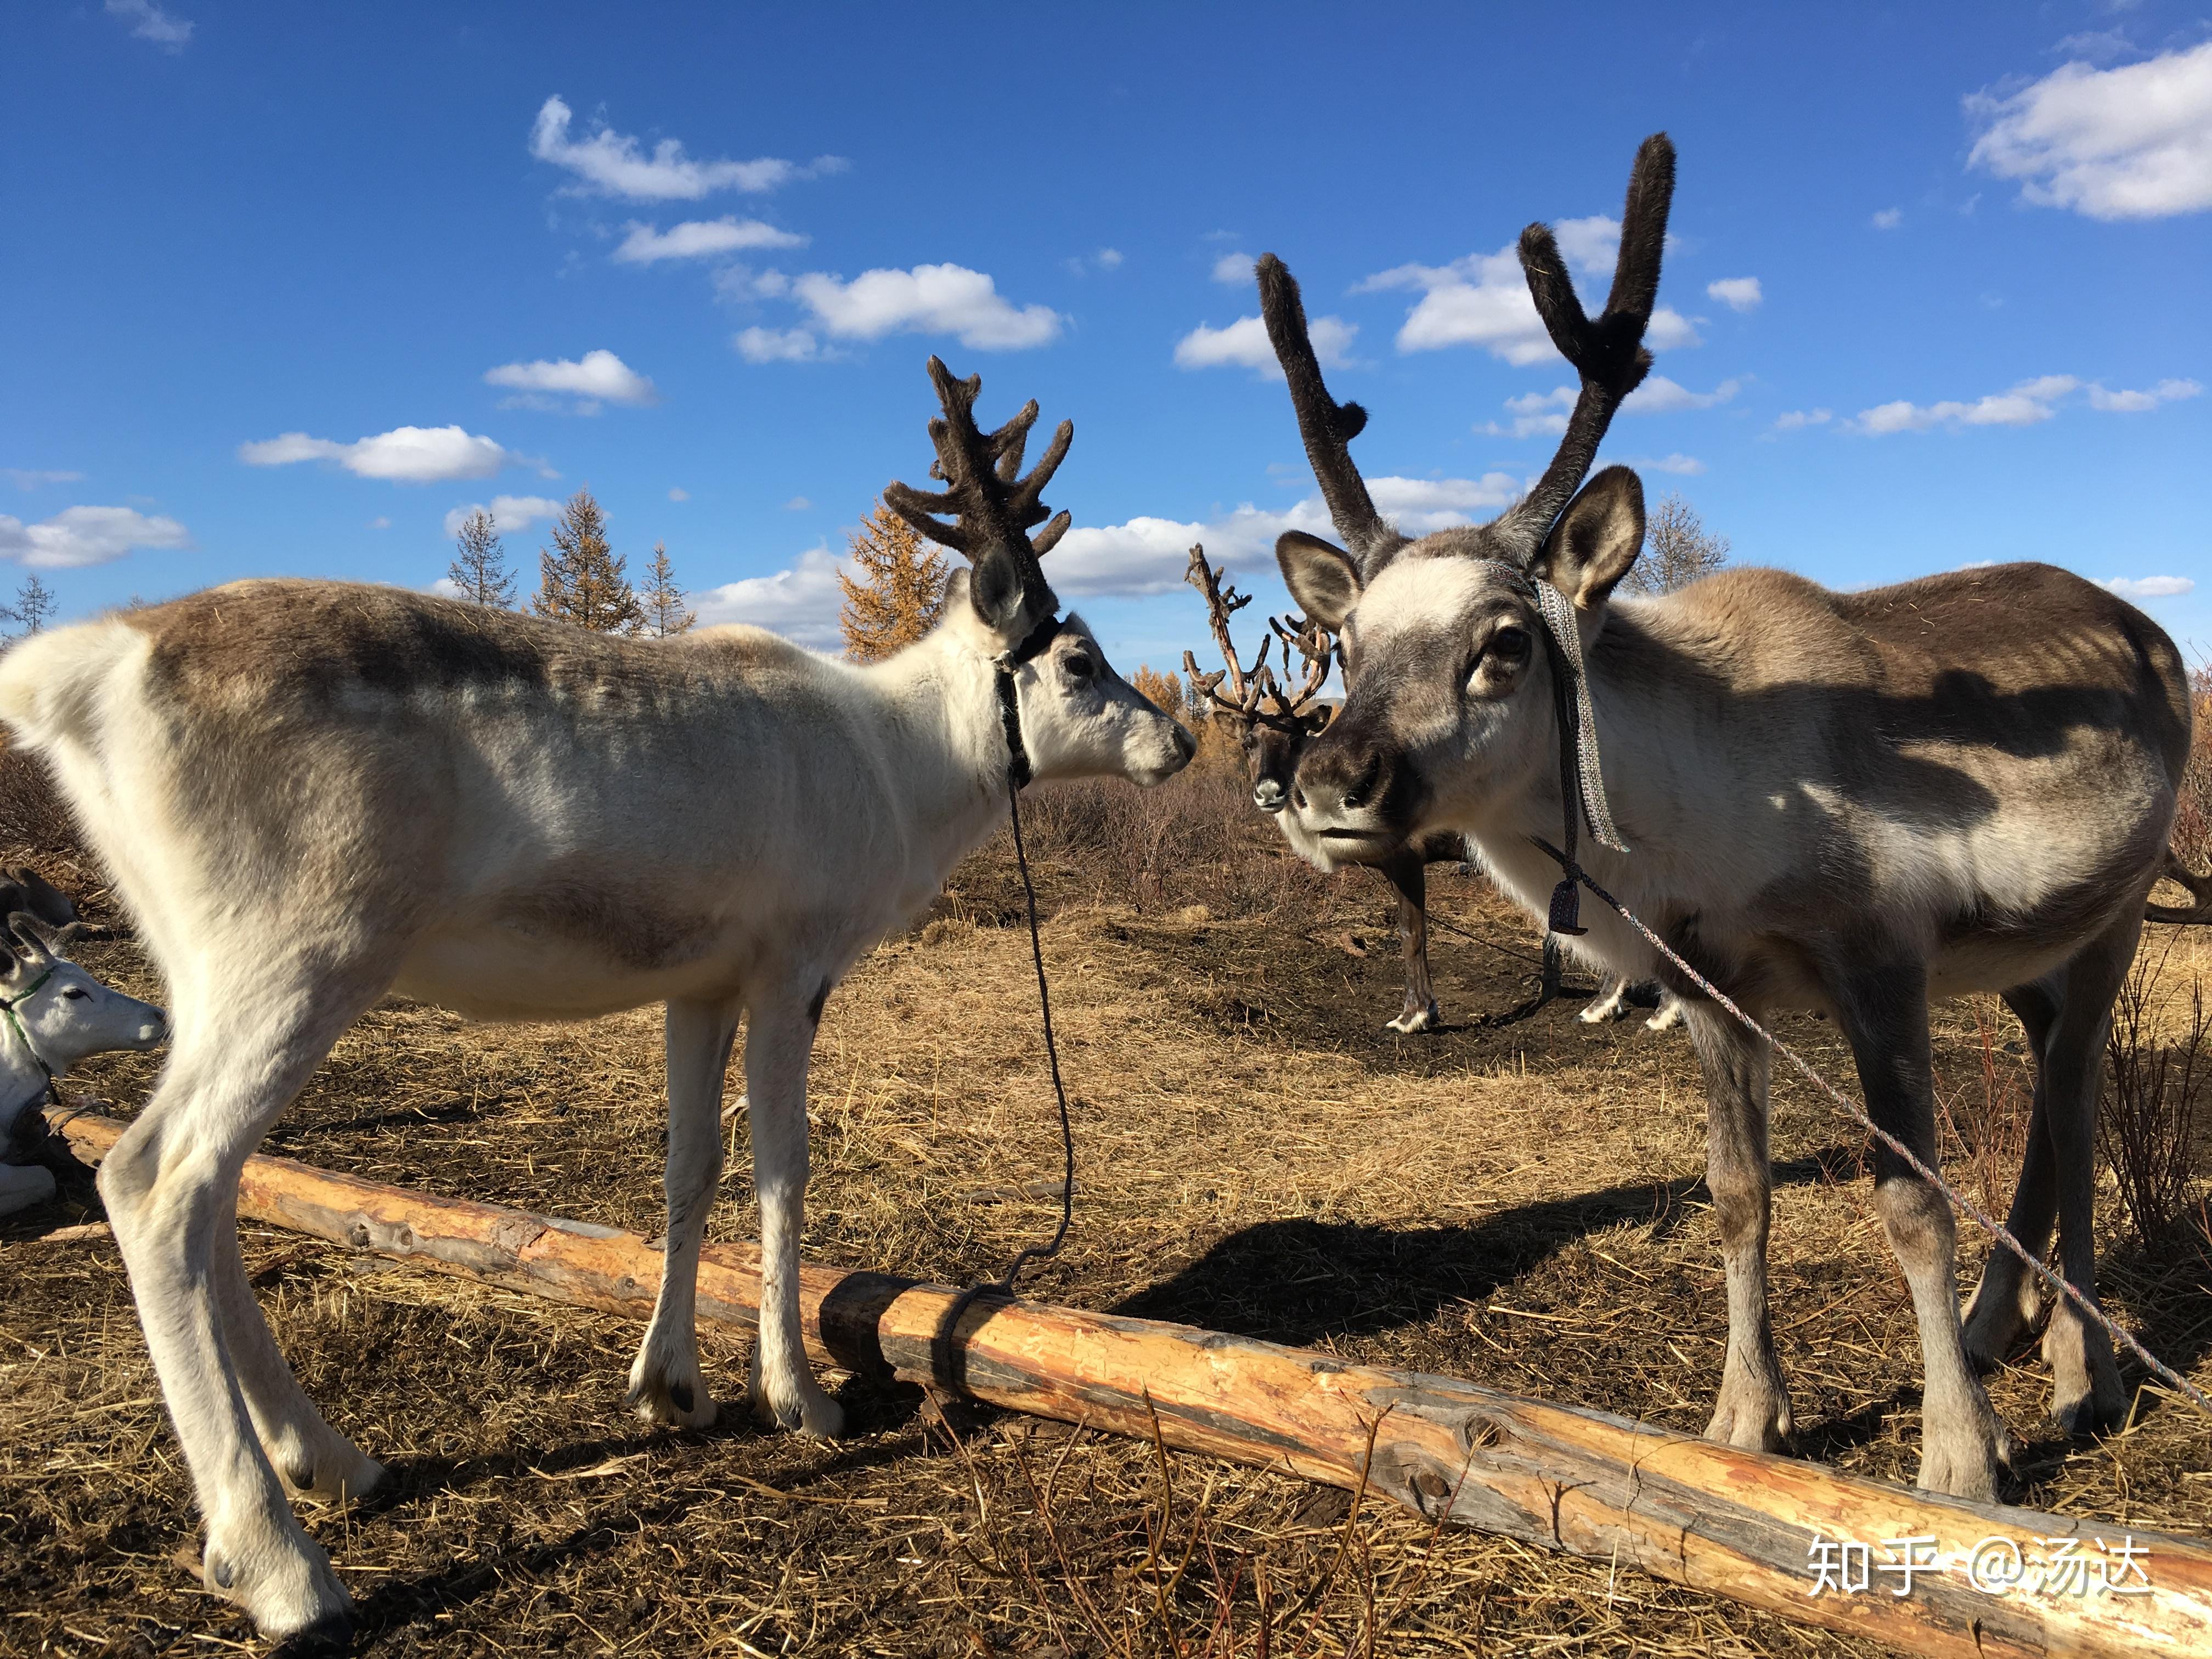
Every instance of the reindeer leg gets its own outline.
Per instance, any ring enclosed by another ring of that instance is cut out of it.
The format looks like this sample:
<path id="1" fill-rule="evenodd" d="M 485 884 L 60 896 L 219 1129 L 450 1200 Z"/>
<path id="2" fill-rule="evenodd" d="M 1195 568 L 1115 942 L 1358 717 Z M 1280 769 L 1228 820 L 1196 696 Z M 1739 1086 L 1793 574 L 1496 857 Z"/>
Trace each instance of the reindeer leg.
<path id="1" fill-rule="evenodd" d="M 1690 1031 L 1705 1080 L 1709 1103 L 1708 1176 L 1724 1264 L 1729 1314 L 1729 1336 L 1722 1385 L 1705 1437 L 1759 1452 L 1776 1450 L 1792 1429 L 1793 1419 L 1786 1386 L 1771 1337 L 1766 1293 L 1766 1255 L 1771 1218 L 1771 1175 L 1768 1135 L 1769 1054 L 1766 1046 L 1711 1002 L 1688 1004 Z"/>
<path id="2" fill-rule="evenodd" d="M 2045 1053 L 2039 1092 L 2046 1103 L 2044 1121 L 2055 1173 L 2058 1237 L 2063 1277 L 2094 1306 L 2098 1305 L 2094 1221 L 2096 1106 L 2112 1003 L 2132 963 L 2142 921 L 2132 911 L 2075 955 L 2065 966 L 2057 1018 Z M 2071 1434 L 2086 1434 L 2122 1421 L 2127 1407 L 2110 1338 L 2069 1301 L 2058 1298 L 2051 1308 L 2041 1349 L 2053 1375 L 2052 1416 Z"/>
<path id="3" fill-rule="evenodd" d="M 2059 1007 L 2055 981 L 2047 980 L 2006 992 L 2003 999 L 2022 1023 L 2035 1063 L 2035 1083 L 2023 1164 L 2006 1225 L 2027 1249 L 2040 1256 L 2047 1246 L 2057 1214 L 2057 1175 L 2049 1132 L 2047 1048 Z M 1990 1370 L 2008 1358 L 2040 1311 L 2040 1288 L 2017 1255 L 1997 1247 L 1990 1252 L 1963 1322 L 1968 1358 L 1979 1370 Z"/>
<path id="4" fill-rule="evenodd" d="M 1954 1226 L 1948 1200 L 1879 1142 L 1874 1150 L 1876 1207 L 1914 1302 L 1923 1362 L 1923 1452 L 1918 1486 L 1924 1490 L 1985 1501 L 1994 1498 L 1998 1465 L 2009 1462 L 2010 1439 L 1990 1406 L 1968 1357 L 1958 1312 Z M 1827 975 L 1832 1000 L 1852 1047 L 1870 1117 L 1932 1169 L 1937 1163 L 1925 967 L 1917 956 L 1888 960 L 1870 957 L 1836 964 Z"/>
<path id="5" fill-rule="evenodd" d="M 804 1198 L 809 1168 L 805 1102 L 808 1060 L 827 981 L 819 981 L 821 990 L 786 985 L 752 1003 L 745 1057 L 756 1182 L 761 1212 L 763 1262 L 759 1329 L 750 1370 L 754 1415 L 764 1422 L 824 1438 L 842 1433 L 843 1411 L 824 1393 L 812 1374 L 801 1338 L 798 1265 Z"/>
<path id="6" fill-rule="evenodd" d="M 666 1006 L 665 1024 L 669 1113 L 665 1185 L 667 1212 L 661 1285 L 652 1318 L 632 1367 L 627 1399 L 642 1419 L 697 1430 L 712 1425 L 718 1413 L 702 1376 L 696 1339 L 696 1293 L 700 1251 L 723 1164 L 720 1097 L 740 1012 L 735 1004 L 672 1000 Z"/>
<path id="7" fill-rule="evenodd" d="M 1425 865 L 1417 852 L 1408 851 L 1397 855 L 1380 867 L 1399 896 L 1398 930 L 1406 981 L 1404 1004 L 1401 1015 L 1388 1023 L 1387 1028 L 1407 1034 L 1434 1030 L 1441 1023 L 1428 969 L 1425 907 Z"/>
<path id="8" fill-rule="evenodd" d="M 1610 979 L 1600 995 L 1578 1012 L 1577 1019 L 1583 1023 L 1598 1024 L 1615 1021 L 1626 1018 L 1629 1011 L 1626 1000 L 1629 982 L 1624 975 L 1615 975 Z"/>

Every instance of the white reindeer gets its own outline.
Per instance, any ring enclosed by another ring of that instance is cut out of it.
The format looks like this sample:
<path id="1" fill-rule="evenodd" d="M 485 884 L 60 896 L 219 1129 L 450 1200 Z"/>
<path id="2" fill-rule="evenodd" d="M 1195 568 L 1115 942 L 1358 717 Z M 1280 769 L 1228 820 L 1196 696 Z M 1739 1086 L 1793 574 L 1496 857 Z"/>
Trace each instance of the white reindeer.
<path id="1" fill-rule="evenodd" d="M 81 931 L 75 908 L 68 897 L 29 868 L 14 868 L 0 888 L 0 1155 L 5 1151 L 57 1080 L 80 1061 L 97 1053 L 152 1048 L 164 1040 L 167 1025 L 161 1010 L 107 988 L 63 953 Z M 58 1188 L 52 1173 L 42 1166 L 0 1162 L 0 1216 L 9 1215 L 52 1198 Z"/>
<path id="2" fill-rule="evenodd" d="M 930 362 L 946 418 L 931 422 L 943 495 L 889 487 L 885 499 L 924 532 L 968 556 L 934 632 L 882 664 L 854 667 L 743 626 L 634 641 L 390 588 L 307 581 L 249 581 L 39 636 L 0 660 L 0 716 L 51 762 L 172 988 L 178 1036 L 164 1079 L 99 1175 L 164 1394 L 207 1521 L 203 1577 L 274 1637 L 343 1618 L 349 1597 L 287 1507 L 287 1492 L 334 1498 L 367 1491 L 381 1468 L 325 1423 L 286 1369 L 242 1273 L 234 1210 L 240 1165 L 343 1030 L 391 990 L 486 1018 L 581 1018 L 665 1001 L 669 1103 L 666 1248 L 661 1293 L 629 1376 L 645 1418 L 697 1427 L 714 1419 L 693 1330 L 697 1253 L 722 1160 L 717 1106 L 741 1013 L 764 1265 L 752 1406 L 781 1426 L 832 1437 L 842 1423 L 802 1352 L 796 1266 L 805 1181 L 807 1060 L 825 998 L 860 954 L 923 905 L 1005 815 L 1010 783 L 1105 775 L 1154 785 L 1189 760 L 1192 736 L 1118 677 L 1081 621 L 1063 618 L 1037 560 L 1067 528 L 1037 501 L 1073 437 L 1066 422 L 1035 471 L 1018 476 L 1035 403 L 987 438 L 973 424 L 978 385 Z"/>

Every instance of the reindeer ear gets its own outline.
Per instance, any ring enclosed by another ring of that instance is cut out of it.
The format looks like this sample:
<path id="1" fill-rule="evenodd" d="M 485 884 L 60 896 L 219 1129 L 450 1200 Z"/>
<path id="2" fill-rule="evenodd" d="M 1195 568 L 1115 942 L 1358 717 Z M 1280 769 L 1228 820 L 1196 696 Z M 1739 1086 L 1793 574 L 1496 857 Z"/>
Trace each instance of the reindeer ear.
<path id="1" fill-rule="evenodd" d="M 1276 544 L 1276 555 L 1285 584 L 1307 616 L 1332 631 L 1339 631 L 1360 597 L 1362 584 L 1358 566 L 1346 551 L 1304 532 L 1285 532 Z"/>
<path id="2" fill-rule="evenodd" d="M 70 898 L 28 866 L 9 867 L 6 872 L 9 884 L 22 890 L 20 903 L 52 928 L 64 928 L 78 921 L 78 912 Z"/>
<path id="3" fill-rule="evenodd" d="M 4 930 L 6 948 L 19 960 L 27 962 L 48 959 L 57 954 L 57 939 L 61 930 L 52 928 L 39 916 L 27 910 L 15 910 L 7 917 Z"/>
<path id="4" fill-rule="evenodd" d="M 976 560 L 968 586 L 968 599 L 976 615 L 985 624 L 1003 635 L 1016 635 L 1024 602 L 1024 574 L 1014 557 L 1000 549 L 992 549 Z"/>
<path id="5" fill-rule="evenodd" d="M 1641 552 L 1645 525 L 1643 492 L 1639 477 L 1628 468 L 1615 465 L 1599 472 L 1571 501 L 1530 567 L 1531 572 L 1569 596 L 1578 609 L 1588 611 L 1601 607 Z"/>

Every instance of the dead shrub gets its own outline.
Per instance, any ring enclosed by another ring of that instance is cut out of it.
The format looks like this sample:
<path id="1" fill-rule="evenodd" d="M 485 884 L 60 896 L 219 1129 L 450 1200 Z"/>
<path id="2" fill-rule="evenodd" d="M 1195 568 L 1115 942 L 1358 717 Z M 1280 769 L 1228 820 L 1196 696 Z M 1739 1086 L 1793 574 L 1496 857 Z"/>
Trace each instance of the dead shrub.
<path id="1" fill-rule="evenodd" d="M 2033 1061 L 2022 1045 L 1999 1045 L 1988 1008 L 1978 1000 L 1974 1008 L 1978 1043 L 1965 1077 L 1948 1079 L 1939 1073 L 1935 1088 L 1944 1161 L 1964 1163 L 1977 1201 L 1988 1212 L 2002 1216 L 2007 1210 L 2025 1158 L 2033 1108 Z"/>
<path id="2" fill-rule="evenodd" d="M 2100 1115 L 2100 1135 L 2133 1230 L 2147 1248 L 2186 1242 L 2203 1248 L 2209 1230 L 2197 1163 L 2204 1119 L 2203 1097 L 2212 1063 L 2207 1036 L 2211 1025 L 2200 981 L 2191 978 L 2184 1011 L 2175 1006 L 2174 1036 L 2163 1041 L 2162 1000 L 2154 995 L 2165 957 L 2141 955 L 2114 1004 Z"/>
<path id="3" fill-rule="evenodd" d="M 40 757 L 13 746 L 0 750 L 0 847 L 37 861 L 58 860 L 65 866 L 81 867 L 93 862 L 71 813 L 57 789 L 50 769 Z"/>

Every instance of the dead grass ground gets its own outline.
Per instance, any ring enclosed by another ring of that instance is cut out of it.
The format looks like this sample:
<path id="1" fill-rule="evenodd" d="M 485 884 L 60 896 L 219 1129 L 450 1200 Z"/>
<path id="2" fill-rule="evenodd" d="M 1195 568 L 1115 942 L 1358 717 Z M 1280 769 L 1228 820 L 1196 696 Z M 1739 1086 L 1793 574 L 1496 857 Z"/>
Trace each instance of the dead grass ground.
<path id="1" fill-rule="evenodd" d="M 393 1468 L 391 1489 L 349 1511 L 310 1517 L 363 1605 L 357 1654 L 1253 1653 L 1264 1591 L 1274 1652 L 1810 1655 L 1874 1650 L 1708 1597 L 1472 1534 L 1443 1534 L 1276 1476 L 988 1414 L 926 1422 L 916 1396 L 847 1385 L 855 1436 L 833 1447 L 760 1434 L 740 1421 L 690 1436 L 646 1430 L 618 1406 L 636 1325 L 349 1256 L 307 1240 L 249 1227 L 246 1255 L 283 1346 L 332 1421 Z M 1092 866 L 1049 863 L 1045 939 L 1079 1143 L 1079 1218 L 1066 1253 L 1026 1282 L 1035 1297 L 1195 1322 L 1700 1430 L 1723 1353 L 1724 1309 L 1702 1171 L 1702 1096 L 1683 1036 L 1576 1024 L 1571 1000 L 1503 1027 L 1470 1018 L 1522 1001 L 1535 968 L 1531 933 L 1474 882 L 1435 871 L 1435 908 L 1486 942 L 1435 937 L 1445 1033 L 1407 1040 L 1380 1029 L 1398 997 L 1387 896 L 1357 873 L 1227 916 L 1102 902 Z M 988 1272 L 1050 1228 L 1057 1146 L 1010 869 L 996 848 L 963 866 L 933 923 L 878 950 L 830 1000 L 817 1048 L 810 1255 L 954 1283 Z M 146 1654 L 256 1644 L 177 1564 L 197 1548 L 189 1494 L 111 1241 L 33 1237 L 97 1215 L 88 1184 L 0 1231 L 0 1651 Z M 658 1233 L 662 1141 L 658 1020 L 643 1012 L 579 1027 L 473 1027 L 428 1006 L 390 1003 L 347 1036 L 267 1149 L 368 1176 Z M 1861 1139 L 1791 1077 L 1777 1076 L 1774 1301 L 1806 1455 L 1874 1478 L 1910 1481 L 1917 1443 L 1913 1328 L 1860 1170 Z M 1996 1406 L 2022 1438 L 2021 1501 L 2134 1526 L 2212 1531 L 2212 1425 L 2147 1390 L 2124 1432 L 2071 1446 L 2044 1422 L 2046 1378 L 2028 1361 L 1992 1379 Z M 2212 1382 L 2212 1300 L 2200 1261 L 2146 1258 L 2108 1202 L 2105 1285 L 2118 1314 L 2203 1387 Z M 1994 1004 L 1939 1010 L 1939 1064 L 1968 1142 L 1985 1136 L 1968 1107 L 2018 1071 L 2017 1029 Z M 126 1115 L 144 1098 L 155 1058 L 117 1056 L 71 1081 Z M 87 946 L 87 963 L 130 989 L 158 995 L 128 939 Z M 751 1232 L 740 1117 L 720 1237 Z M 1830 1076 L 1849 1075 L 1832 1032 L 1808 1019 L 1785 1029 Z M 742 1345 L 710 1334 L 708 1363 L 726 1395 L 742 1388 Z M 2166 963 L 2170 987 L 2210 966 L 2193 936 Z M 1967 1182 L 2006 1181 L 1961 1141 L 1952 1166 Z"/>

